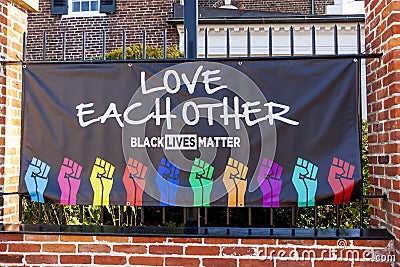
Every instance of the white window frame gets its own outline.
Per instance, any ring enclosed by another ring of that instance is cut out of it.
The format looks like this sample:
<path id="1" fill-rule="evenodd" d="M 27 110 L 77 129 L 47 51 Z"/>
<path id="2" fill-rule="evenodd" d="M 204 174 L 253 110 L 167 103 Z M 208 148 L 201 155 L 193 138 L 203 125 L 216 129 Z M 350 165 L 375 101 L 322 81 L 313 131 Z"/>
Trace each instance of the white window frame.
<path id="1" fill-rule="evenodd" d="M 67 15 L 63 15 L 62 18 L 82 17 L 91 17 L 100 16 L 104 16 L 107 14 L 103 13 L 100 13 L 100 0 L 96 0 L 98 1 L 98 10 L 96 11 L 88 11 L 72 12 L 73 1 L 72 0 L 68 0 L 68 13 Z"/>

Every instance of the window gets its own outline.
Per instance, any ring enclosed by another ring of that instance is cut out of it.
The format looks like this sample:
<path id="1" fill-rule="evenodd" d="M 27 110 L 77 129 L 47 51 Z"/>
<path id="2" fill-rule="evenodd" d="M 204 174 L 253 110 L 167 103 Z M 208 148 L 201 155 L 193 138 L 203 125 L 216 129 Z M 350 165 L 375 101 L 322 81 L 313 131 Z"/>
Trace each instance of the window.
<path id="1" fill-rule="evenodd" d="M 115 12 L 116 0 L 51 0 L 51 13 L 57 15 L 66 15 L 66 17 L 87 16 L 98 16 L 104 13 L 110 14 Z"/>
<path id="2" fill-rule="evenodd" d="M 87 0 L 82 1 L 78 0 L 72 0 L 72 11 L 73 13 L 80 12 L 95 12 L 99 10 L 98 7 L 98 0 L 90 1 L 85 1 Z"/>
<path id="3" fill-rule="evenodd" d="M 96 16 L 100 15 L 99 8 L 99 0 L 69 0 L 68 7 L 68 16 Z"/>

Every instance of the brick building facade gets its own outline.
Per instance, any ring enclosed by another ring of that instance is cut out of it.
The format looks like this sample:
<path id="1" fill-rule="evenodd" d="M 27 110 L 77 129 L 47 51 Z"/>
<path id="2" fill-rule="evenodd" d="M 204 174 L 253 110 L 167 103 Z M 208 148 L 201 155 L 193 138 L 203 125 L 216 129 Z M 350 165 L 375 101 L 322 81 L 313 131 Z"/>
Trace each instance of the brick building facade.
<path id="1" fill-rule="evenodd" d="M 82 32 L 86 30 L 86 54 L 88 58 L 100 56 L 102 49 L 102 31 L 106 31 L 107 39 L 107 51 L 111 51 L 122 46 L 122 31 L 126 30 L 126 41 L 128 45 L 141 43 L 143 29 L 147 30 L 147 44 L 161 46 L 163 42 L 163 30 L 167 30 L 168 45 L 178 44 L 178 34 L 175 27 L 166 23 L 166 19 L 173 16 L 173 4 L 177 0 L 169 0 L 163 1 L 159 0 L 143 1 L 134 0 L 116 1 L 115 14 L 102 14 L 102 16 L 88 17 L 69 17 L 51 14 L 51 0 L 40 0 L 39 13 L 30 13 L 28 19 L 28 36 L 27 53 L 28 59 L 42 60 L 43 32 L 47 31 L 46 56 L 50 59 L 62 59 L 62 42 L 63 32 L 67 32 L 67 49 L 66 54 L 68 59 L 82 59 Z M 241 1 L 247 10 L 307 14 L 311 14 L 311 0 L 284 1 L 275 1 L 265 0 L 261 1 L 251 0 Z M 333 3 L 333 0 L 315 0 L 315 8 L 316 14 L 324 14 L 325 6 Z M 217 1 L 211 0 L 199 0 L 199 6 L 211 6 Z"/>
<path id="2" fill-rule="evenodd" d="M 62 55 L 62 42 L 63 32 L 67 32 L 67 59 L 81 59 L 82 43 L 82 31 L 86 31 L 86 51 L 88 56 L 99 56 L 102 50 L 102 30 L 106 31 L 107 37 L 107 50 L 110 51 L 122 46 L 122 33 L 125 29 L 127 38 L 127 44 L 136 44 L 141 42 L 142 36 L 142 30 L 146 29 L 148 37 L 147 42 L 151 45 L 160 45 L 162 42 L 163 30 L 167 28 L 168 40 L 168 44 L 177 44 L 177 38 L 176 30 L 165 22 L 167 17 L 172 15 L 173 0 L 135 1 L 117 1 L 116 9 L 116 13 L 93 17 L 78 17 L 64 18 L 59 15 L 52 15 L 50 0 L 42 0 L 40 3 L 40 9 L 38 13 L 31 13 L 28 19 L 28 36 L 27 53 L 28 59 L 40 60 L 42 56 L 43 32 L 46 31 L 47 37 L 47 53 L 48 59 L 61 59 Z"/>
<path id="3" fill-rule="evenodd" d="M 383 53 L 381 59 L 369 60 L 367 64 L 367 87 L 368 109 L 369 154 L 371 194 L 388 194 L 388 199 L 381 200 L 377 199 L 371 201 L 371 226 L 386 228 L 396 237 L 395 246 L 397 254 L 397 259 L 400 259 L 400 169 L 400 96 L 400 77 L 399 73 L 400 65 L 400 27 L 399 23 L 400 1 L 386 1 L 366 0 L 366 33 L 367 53 Z"/>
<path id="4" fill-rule="evenodd" d="M 0 111 L 0 180 L 0 184 L 1 192 L 16 192 L 18 187 L 19 173 L 20 139 L 21 125 L 22 73 L 22 65 L 2 65 L 0 69 Z M 27 29 L 27 20 L 28 12 L 18 3 L 7 0 L 0 0 L 0 24 L 1 28 L 0 41 L 0 56 L 1 60 L 22 60 L 23 34 Z M 2 197 L 2 201 L 0 221 L 3 223 L 9 223 L 18 222 L 19 199 L 18 195 L 11 195 Z"/>
<path id="5" fill-rule="evenodd" d="M 365 266 L 371 267 L 386 266 L 400 266 L 400 240 L 399 147 L 399 80 L 400 43 L 397 35 L 400 31 L 398 23 L 400 8 L 399 1 L 388 1 L 366 0 L 367 19 L 366 24 L 367 52 L 384 54 L 381 59 L 369 60 L 367 70 L 370 156 L 371 194 L 388 193 L 388 200 L 372 200 L 371 213 L 371 223 L 373 227 L 385 227 L 395 236 L 395 241 L 381 240 L 346 240 L 346 243 L 339 243 L 340 240 L 303 240 L 244 238 L 173 238 L 162 236 L 145 237 L 139 236 L 93 235 L 42 234 L 0 232 L 0 266 L 84 266 L 103 265 L 142 266 L 146 265 L 159 266 L 289 266 L 344 266 L 348 267 Z M 19 142 L 21 110 L 21 65 L 2 64 L 0 79 L 1 92 L 0 141 L 0 185 L 5 192 L 14 192 L 18 183 L 19 169 Z M 15 60 L 22 58 L 22 49 L 23 33 L 27 28 L 27 12 L 16 1 L 0 0 L 0 17 L 1 21 L 0 50 L 2 59 Z M 18 222 L 18 202 L 16 196 L 5 196 L 2 222 Z M 37 49 L 31 44 L 28 48 L 31 53 L 36 53 L 38 58 L 42 55 L 41 47 L 42 43 L 41 35 L 43 30 L 49 31 L 48 44 L 57 44 L 61 37 L 51 38 L 51 23 L 47 28 L 43 26 L 36 34 L 31 31 L 29 40 L 36 40 Z M 82 19 L 69 19 L 70 21 L 60 30 L 73 29 L 79 30 L 87 29 Z M 302 256 L 311 257 L 310 251 L 314 251 L 318 257 L 324 251 L 336 253 L 337 257 L 327 261 L 319 257 L 312 259 L 307 258 L 302 260 Z M 101 29 L 107 25 L 100 22 L 107 18 L 86 19 Z M 382 260 L 393 254 L 393 247 L 397 251 L 396 262 Z M 59 53 L 48 46 L 48 55 L 59 59 Z M 47 14 L 47 18 L 62 21 L 59 17 Z M 268 258 L 273 250 L 276 256 Z M 50 8 L 45 4 L 41 4 L 41 8 Z M 136 38 L 140 40 L 142 34 L 138 33 Z M 77 54 L 82 49 L 76 48 Z M 173 28 L 167 25 L 172 33 Z"/>

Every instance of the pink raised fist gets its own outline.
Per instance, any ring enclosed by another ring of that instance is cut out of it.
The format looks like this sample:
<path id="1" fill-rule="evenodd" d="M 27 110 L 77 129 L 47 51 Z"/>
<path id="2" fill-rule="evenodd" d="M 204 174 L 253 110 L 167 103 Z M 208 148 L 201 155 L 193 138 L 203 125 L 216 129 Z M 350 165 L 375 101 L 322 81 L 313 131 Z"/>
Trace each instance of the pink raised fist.
<path id="1" fill-rule="evenodd" d="M 76 196 L 80 186 L 80 177 L 82 169 L 82 166 L 75 162 L 65 157 L 58 176 L 58 182 L 61 190 L 60 205 L 76 205 Z"/>

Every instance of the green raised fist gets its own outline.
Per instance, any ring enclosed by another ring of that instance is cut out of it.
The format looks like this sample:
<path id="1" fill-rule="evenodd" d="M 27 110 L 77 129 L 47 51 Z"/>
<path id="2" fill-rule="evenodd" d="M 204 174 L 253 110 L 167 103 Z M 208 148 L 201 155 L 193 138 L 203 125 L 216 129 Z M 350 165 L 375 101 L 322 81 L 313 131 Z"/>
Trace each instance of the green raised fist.
<path id="1" fill-rule="evenodd" d="M 193 191 L 194 197 L 193 206 L 203 206 L 207 207 L 210 206 L 210 196 L 212 188 L 213 182 L 212 175 L 215 168 L 211 165 L 198 158 L 195 158 L 191 171 L 189 178 L 189 181 Z"/>

